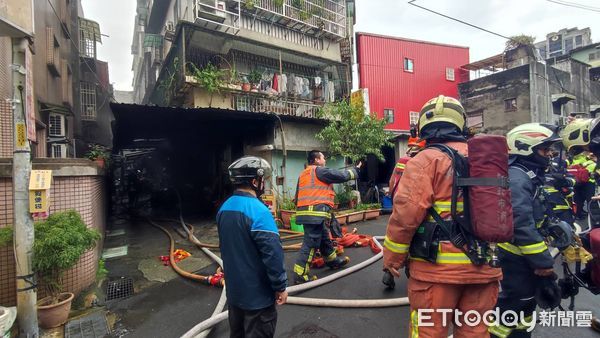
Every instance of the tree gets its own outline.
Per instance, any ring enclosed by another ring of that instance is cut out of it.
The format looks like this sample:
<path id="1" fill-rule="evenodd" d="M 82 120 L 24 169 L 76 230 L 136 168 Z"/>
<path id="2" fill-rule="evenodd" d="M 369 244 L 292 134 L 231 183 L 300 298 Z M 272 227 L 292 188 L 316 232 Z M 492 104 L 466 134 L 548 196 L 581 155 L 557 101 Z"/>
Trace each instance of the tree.
<path id="1" fill-rule="evenodd" d="M 535 37 L 530 35 L 520 34 L 522 35 L 511 36 L 506 42 L 506 46 L 505 50 L 508 50 L 516 48 L 523 45 L 528 46 L 529 46 L 533 45 L 535 41 Z"/>
<path id="2" fill-rule="evenodd" d="M 382 146 L 390 146 L 393 144 L 389 141 L 393 136 L 391 133 L 385 130 L 386 121 L 378 118 L 373 114 L 364 114 L 364 107 L 357 105 L 352 105 L 347 102 L 343 101 L 342 102 L 326 105 L 321 112 L 320 116 L 330 120 L 329 124 L 320 132 L 316 135 L 317 139 L 321 140 L 327 143 L 329 147 L 329 151 L 332 156 L 340 156 L 349 158 L 353 161 L 357 161 L 369 154 L 376 156 L 379 160 L 383 161 L 384 157 L 381 151 Z"/>

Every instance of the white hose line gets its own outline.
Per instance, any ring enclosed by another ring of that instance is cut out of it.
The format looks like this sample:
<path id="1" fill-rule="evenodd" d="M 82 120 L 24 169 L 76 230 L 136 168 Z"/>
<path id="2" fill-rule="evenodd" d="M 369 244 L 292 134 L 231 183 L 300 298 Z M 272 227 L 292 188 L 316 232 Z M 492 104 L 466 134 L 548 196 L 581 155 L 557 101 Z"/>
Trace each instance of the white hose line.
<path id="1" fill-rule="evenodd" d="M 288 293 L 292 294 L 310 289 L 330 282 L 359 270 L 373 263 L 378 260 L 383 256 L 383 252 L 379 252 L 378 254 L 365 261 L 364 261 L 359 264 L 340 271 L 326 277 L 310 282 L 293 286 L 287 288 Z M 183 335 L 181 338 L 190 338 L 197 337 L 197 334 L 206 330 L 216 325 L 228 317 L 228 311 L 225 311 L 215 316 L 213 316 L 198 324 Z M 382 247 L 378 240 L 385 238 L 382 236 L 374 236 L 373 239 L 377 246 L 382 250 Z"/>
<path id="2" fill-rule="evenodd" d="M 226 294 L 226 286 L 223 286 L 223 289 L 219 300 L 211 316 L 211 318 L 216 316 L 221 313 L 222 313 L 225 307 L 227 299 Z M 193 337 L 197 338 L 207 338 L 211 331 L 211 327 L 210 329 L 205 330 Z"/>
<path id="3" fill-rule="evenodd" d="M 286 304 L 302 305 L 307 306 L 328 307 L 351 308 L 370 308 L 391 307 L 395 307 L 409 305 L 408 297 L 395 298 L 391 299 L 323 299 L 315 298 L 297 297 L 289 296 L 287 300 Z"/>

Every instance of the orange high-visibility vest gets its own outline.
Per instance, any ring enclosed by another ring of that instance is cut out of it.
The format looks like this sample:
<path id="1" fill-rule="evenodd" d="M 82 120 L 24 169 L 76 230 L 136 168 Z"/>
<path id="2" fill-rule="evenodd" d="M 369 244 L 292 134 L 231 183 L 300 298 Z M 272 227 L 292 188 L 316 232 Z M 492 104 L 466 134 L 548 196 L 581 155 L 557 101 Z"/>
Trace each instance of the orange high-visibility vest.
<path id="1" fill-rule="evenodd" d="M 335 192 L 332 184 L 328 184 L 318 179 L 316 172 L 316 166 L 312 165 L 302 171 L 299 177 L 297 207 L 312 206 L 320 204 L 326 204 L 333 208 L 334 204 Z"/>

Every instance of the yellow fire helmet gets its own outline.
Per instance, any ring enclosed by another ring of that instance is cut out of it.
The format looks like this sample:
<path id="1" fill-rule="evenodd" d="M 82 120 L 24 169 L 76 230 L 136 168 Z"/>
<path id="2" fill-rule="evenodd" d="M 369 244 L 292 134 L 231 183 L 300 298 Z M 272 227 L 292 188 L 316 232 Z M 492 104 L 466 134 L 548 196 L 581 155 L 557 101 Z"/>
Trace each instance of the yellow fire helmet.
<path id="1" fill-rule="evenodd" d="M 562 141 L 556 131 L 557 127 L 550 125 L 538 123 L 525 123 L 514 128 L 507 133 L 507 142 L 509 150 L 509 154 L 515 155 L 528 156 L 534 154 L 534 148 L 543 144 L 550 146 L 555 142 Z"/>
<path id="2" fill-rule="evenodd" d="M 585 148 L 590 145 L 592 139 L 599 131 L 600 118 L 596 118 L 592 119 L 575 119 L 564 127 L 560 134 L 563 140 L 563 144 L 568 151 L 573 147 L 580 146 Z"/>
<path id="3" fill-rule="evenodd" d="M 426 126 L 431 123 L 438 122 L 446 122 L 454 125 L 462 132 L 465 130 L 466 118 L 465 110 L 460 102 L 454 98 L 440 95 L 438 97 L 430 99 L 421 109 L 418 124 L 418 128 L 419 132 Z"/>

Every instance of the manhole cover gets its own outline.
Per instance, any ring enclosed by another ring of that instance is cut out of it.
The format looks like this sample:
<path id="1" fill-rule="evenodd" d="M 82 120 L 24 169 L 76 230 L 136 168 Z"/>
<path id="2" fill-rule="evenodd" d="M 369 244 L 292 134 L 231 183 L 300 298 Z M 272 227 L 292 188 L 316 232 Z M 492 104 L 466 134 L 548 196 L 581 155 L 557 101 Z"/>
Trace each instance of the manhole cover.
<path id="1" fill-rule="evenodd" d="M 126 298 L 134 294 L 133 279 L 129 277 L 123 277 L 116 280 L 109 281 L 107 284 L 106 293 L 106 301 Z"/>

